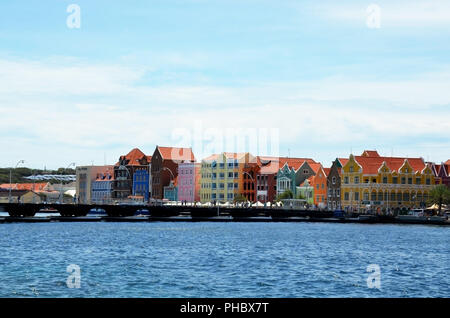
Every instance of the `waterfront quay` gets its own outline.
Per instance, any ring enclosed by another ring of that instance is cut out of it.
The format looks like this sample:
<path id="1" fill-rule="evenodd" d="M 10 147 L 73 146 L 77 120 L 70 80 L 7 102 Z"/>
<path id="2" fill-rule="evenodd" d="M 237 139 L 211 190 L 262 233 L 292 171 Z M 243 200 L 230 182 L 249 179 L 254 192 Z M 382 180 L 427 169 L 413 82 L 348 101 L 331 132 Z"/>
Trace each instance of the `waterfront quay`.
<path id="1" fill-rule="evenodd" d="M 408 218 L 395 216 L 375 215 L 364 214 L 347 216 L 337 216 L 330 211 L 307 210 L 278 208 L 232 207 L 205 207 L 170 205 L 89 205 L 63 204 L 26 204 L 6 203 L 0 205 L 0 209 L 6 212 L 9 216 L 0 217 L 0 223 L 28 223 L 51 222 L 160 222 L 316 222 L 339 223 L 392 224 L 410 224 L 441 225 L 446 226 L 450 225 L 450 221 L 444 217 L 412 217 Z"/>

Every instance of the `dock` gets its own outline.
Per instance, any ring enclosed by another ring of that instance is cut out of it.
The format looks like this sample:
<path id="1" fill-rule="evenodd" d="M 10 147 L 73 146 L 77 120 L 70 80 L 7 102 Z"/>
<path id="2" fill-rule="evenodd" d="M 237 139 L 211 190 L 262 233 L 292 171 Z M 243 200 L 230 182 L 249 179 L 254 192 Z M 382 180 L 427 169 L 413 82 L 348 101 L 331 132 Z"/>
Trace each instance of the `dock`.
<path id="1" fill-rule="evenodd" d="M 144 207 L 148 214 L 142 215 L 143 206 L 137 205 L 86 205 L 64 204 L 23 204 L 5 203 L 0 205 L 4 211 L 8 211 L 9 215 L 0 217 L 0 223 L 33 223 L 58 222 L 62 223 L 77 222 L 81 223 L 90 222 L 245 222 L 250 223 L 273 222 L 283 222 L 336 223 L 377 224 L 414 224 L 448 226 L 450 221 L 441 217 L 414 217 L 404 216 L 362 215 L 351 217 L 335 217 L 333 211 L 300 210 L 277 208 L 231 207 L 206 207 L 171 205 L 148 205 Z M 100 209 L 105 211 L 106 215 L 90 215 L 90 211 L 94 209 Z"/>

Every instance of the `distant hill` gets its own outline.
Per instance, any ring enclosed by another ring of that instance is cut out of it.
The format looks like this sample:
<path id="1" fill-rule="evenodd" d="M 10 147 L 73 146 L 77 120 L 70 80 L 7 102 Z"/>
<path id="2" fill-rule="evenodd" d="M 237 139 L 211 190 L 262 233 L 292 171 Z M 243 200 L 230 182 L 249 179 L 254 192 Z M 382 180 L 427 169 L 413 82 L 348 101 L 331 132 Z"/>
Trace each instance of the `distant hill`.
<path id="1" fill-rule="evenodd" d="M 74 169 L 68 169 L 60 168 L 57 170 L 49 170 L 33 169 L 21 167 L 20 168 L 12 169 L 12 183 L 31 183 L 32 181 L 23 178 L 33 175 L 41 175 L 45 174 L 58 175 L 73 175 L 76 173 Z M 0 184 L 9 183 L 10 168 L 0 168 Z"/>

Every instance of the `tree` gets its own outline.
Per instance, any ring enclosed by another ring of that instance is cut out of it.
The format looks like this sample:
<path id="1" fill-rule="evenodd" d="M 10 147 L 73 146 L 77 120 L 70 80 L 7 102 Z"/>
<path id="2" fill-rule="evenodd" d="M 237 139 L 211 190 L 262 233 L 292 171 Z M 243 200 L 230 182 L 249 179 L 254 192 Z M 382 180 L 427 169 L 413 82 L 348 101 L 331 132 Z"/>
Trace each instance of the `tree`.
<path id="1" fill-rule="evenodd" d="M 306 197 L 301 193 L 300 192 L 297 196 L 297 199 L 304 200 L 306 200 Z"/>
<path id="2" fill-rule="evenodd" d="M 444 204 L 450 203 L 450 188 L 445 185 L 437 185 L 430 191 L 428 203 L 431 204 L 437 204 L 439 208 L 439 215 L 441 215 L 442 207 L 443 203 Z"/>
<path id="3" fill-rule="evenodd" d="M 287 189 L 289 190 L 286 190 L 282 193 L 277 196 L 277 201 L 280 201 L 286 199 L 293 199 L 294 197 L 294 195 L 291 190 Z"/>

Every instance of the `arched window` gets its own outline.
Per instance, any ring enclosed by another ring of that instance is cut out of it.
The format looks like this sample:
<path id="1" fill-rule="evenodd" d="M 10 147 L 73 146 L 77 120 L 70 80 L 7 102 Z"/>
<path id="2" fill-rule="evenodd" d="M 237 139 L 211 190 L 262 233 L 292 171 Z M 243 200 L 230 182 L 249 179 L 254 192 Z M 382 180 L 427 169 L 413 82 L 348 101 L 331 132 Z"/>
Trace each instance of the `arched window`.
<path id="1" fill-rule="evenodd" d="M 405 192 L 403 195 L 403 201 L 409 202 L 410 198 L 410 196 L 409 192 Z"/>
<path id="2" fill-rule="evenodd" d="M 378 194 L 378 201 L 383 201 L 383 193 L 380 191 Z"/>

